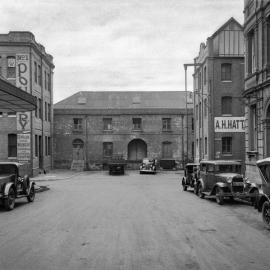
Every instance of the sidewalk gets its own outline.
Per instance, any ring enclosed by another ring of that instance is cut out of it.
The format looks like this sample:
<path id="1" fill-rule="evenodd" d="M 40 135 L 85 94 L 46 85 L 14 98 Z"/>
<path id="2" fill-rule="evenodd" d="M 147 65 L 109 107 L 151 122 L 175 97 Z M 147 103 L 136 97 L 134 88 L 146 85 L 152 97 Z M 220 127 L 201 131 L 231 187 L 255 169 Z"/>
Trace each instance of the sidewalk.
<path id="1" fill-rule="evenodd" d="M 82 174 L 84 172 L 78 172 L 69 170 L 57 169 L 56 170 L 52 170 L 45 174 L 42 173 L 30 179 L 36 182 L 43 181 L 49 181 L 64 180 L 69 179 L 75 176 L 76 175 Z"/>

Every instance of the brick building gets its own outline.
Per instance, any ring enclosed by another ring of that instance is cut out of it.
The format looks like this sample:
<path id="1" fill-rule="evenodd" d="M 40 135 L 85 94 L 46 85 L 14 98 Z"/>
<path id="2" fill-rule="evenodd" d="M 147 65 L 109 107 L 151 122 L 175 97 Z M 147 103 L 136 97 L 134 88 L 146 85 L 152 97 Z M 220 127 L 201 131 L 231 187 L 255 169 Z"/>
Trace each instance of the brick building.
<path id="1" fill-rule="evenodd" d="M 195 128 L 194 132 L 195 136 L 194 140 L 195 144 L 195 160 L 230 159 L 244 160 L 245 153 L 244 148 L 244 104 L 241 96 L 243 87 L 244 73 L 244 48 L 243 27 L 233 18 L 231 18 L 215 32 L 212 36 L 208 38 L 206 44 L 201 42 L 199 54 L 194 60 L 194 120 Z"/>
<path id="2" fill-rule="evenodd" d="M 244 6 L 244 32 L 246 48 L 245 77 L 245 84 L 243 94 L 246 106 L 245 108 L 246 122 L 246 142 L 245 146 L 246 158 L 246 176 L 255 181 L 260 178 L 256 169 L 256 161 L 270 156 L 270 1 L 256 1 L 246 0 Z"/>
<path id="3" fill-rule="evenodd" d="M 114 154 L 123 155 L 124 159 L 128 161 L 129 168 L 137 168 L 140 161 L 145 157 L 150 157 L 159 159 L 174 160 L 180 167 L 186 156 L 186 152 L 187 139 L 184 132 L 186 123 L 185 98 L 185 92 L 175 91 L 158 92 L 154 91 L 140 92 L 135 91 L 121 92 L 122 91 L 114 92 L 108 91 L 96 92 L 79 92 L 64 100 L 54 105 L 54 166 L 57 168 L 70 168 L 75 160 L 82 160 L 86 168 L 101 168 Z M 191 129 L 192 117 L 192 109 L 188 108 L 188 119 L 189 129 Z M 192 140 L 188 140 L 189 146 L 189 158 L 191 159 Z"/>
<path id="4" fill-rule="evenodd" d="M 0 111 L 0 160 L 11 160 L 29 164 L 29 173 L 34 175 L 38 174 L 41 170 L 51 168 L 52 162 L 51 154 L 52 120 L 53 89 L 52 84 L 53 70 L 54 68 L 52 56 L 46 53 L 45 48 L 40 44 L 35 41 L 34 35 L 30 32 L 16 32 L 5 34 L 0 34 L 0 72 L 1 76 L 14 85 L 31 94 L 37 98 L 37 109 L 33 112 L 10 112 Z"/>

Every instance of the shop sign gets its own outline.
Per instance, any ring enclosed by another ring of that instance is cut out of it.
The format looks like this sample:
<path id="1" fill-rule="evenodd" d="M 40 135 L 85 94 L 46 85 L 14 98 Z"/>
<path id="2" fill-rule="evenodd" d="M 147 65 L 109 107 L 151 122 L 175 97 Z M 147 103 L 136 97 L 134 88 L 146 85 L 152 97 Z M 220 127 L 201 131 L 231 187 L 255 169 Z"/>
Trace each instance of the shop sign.
<path id="1" fill-rule="evenodd" d="M 28 161 L 30 161 L 31 153 L 30 147 L 31 139 L 31 134 L 29 133 L 27 134 L 17 134 L 17 155 L 18 161 L 24 163 Z"/>
<path id="2" fill-rule="evenodd" d="M 29 54 L 16 54 L 16 86 L 29 93 L 30 93 L 30 75 L 29 58 Z"/>
<path id="3" fill-rule="evenodd" d="M 245 117 L 215 117 L 214 120 L 214 124 L 215 132 L 245 132 Z"/>
<path id="4" fill-rule="evenodd" d="M 30 131 L 30 123 L 31 113 L 29 112 L 17 112 L 17 130 L 20 131 Z"/>

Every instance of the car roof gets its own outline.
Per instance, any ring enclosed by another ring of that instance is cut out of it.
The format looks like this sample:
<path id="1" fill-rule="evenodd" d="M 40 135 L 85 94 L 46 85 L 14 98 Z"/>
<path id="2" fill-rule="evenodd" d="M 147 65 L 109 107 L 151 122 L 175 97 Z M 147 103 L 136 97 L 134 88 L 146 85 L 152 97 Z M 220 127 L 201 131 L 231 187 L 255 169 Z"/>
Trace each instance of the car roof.
<path id="1" fill-rule="evenodd" d="M 0 162 L 0 165 L 14 165 L 20 167 L 18 166 L 24 165 L 22 163 L 14 162 Z"/>
<path id="2" fill-rule="evenodd" d="M 259 160 L 255 163 L 257 163 L 257 165 L 270 164 L 270 157 L 267 157 L 267 158 Z"/>
<path id="3" fill-rule="evenodd" d="M 198 163 L 187 163 L 186 166 L 198 166 L 200 164 Z"/>
<path id="4" fill-rule="evenodd" d="M 203 160 L 199 163 L 208 164 L 223 165 L 241 165 L 241 161 L 237 160 Z"/>

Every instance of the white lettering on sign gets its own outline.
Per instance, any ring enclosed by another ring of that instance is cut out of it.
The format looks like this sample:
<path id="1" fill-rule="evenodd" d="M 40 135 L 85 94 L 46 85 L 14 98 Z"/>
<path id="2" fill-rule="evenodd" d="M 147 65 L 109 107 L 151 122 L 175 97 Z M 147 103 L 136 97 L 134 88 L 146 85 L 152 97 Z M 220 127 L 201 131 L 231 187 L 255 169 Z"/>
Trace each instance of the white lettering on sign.
<path id="1" fill-rule="evenodd" d="M 20 88 L 25 91 L 30 93 L 30 89 L 29 85 L 30 79 L 30 74 L 29 69 L 30 71 L 29 64 L 29 54 L 16 54 L 16 85 L 19 89 Z"/>
<path id="2" fill-rule="evenodd" d="M 245 117 L 215 117 L 214 122 L 215 133 L 216 132 L 245 132 Z"/>

